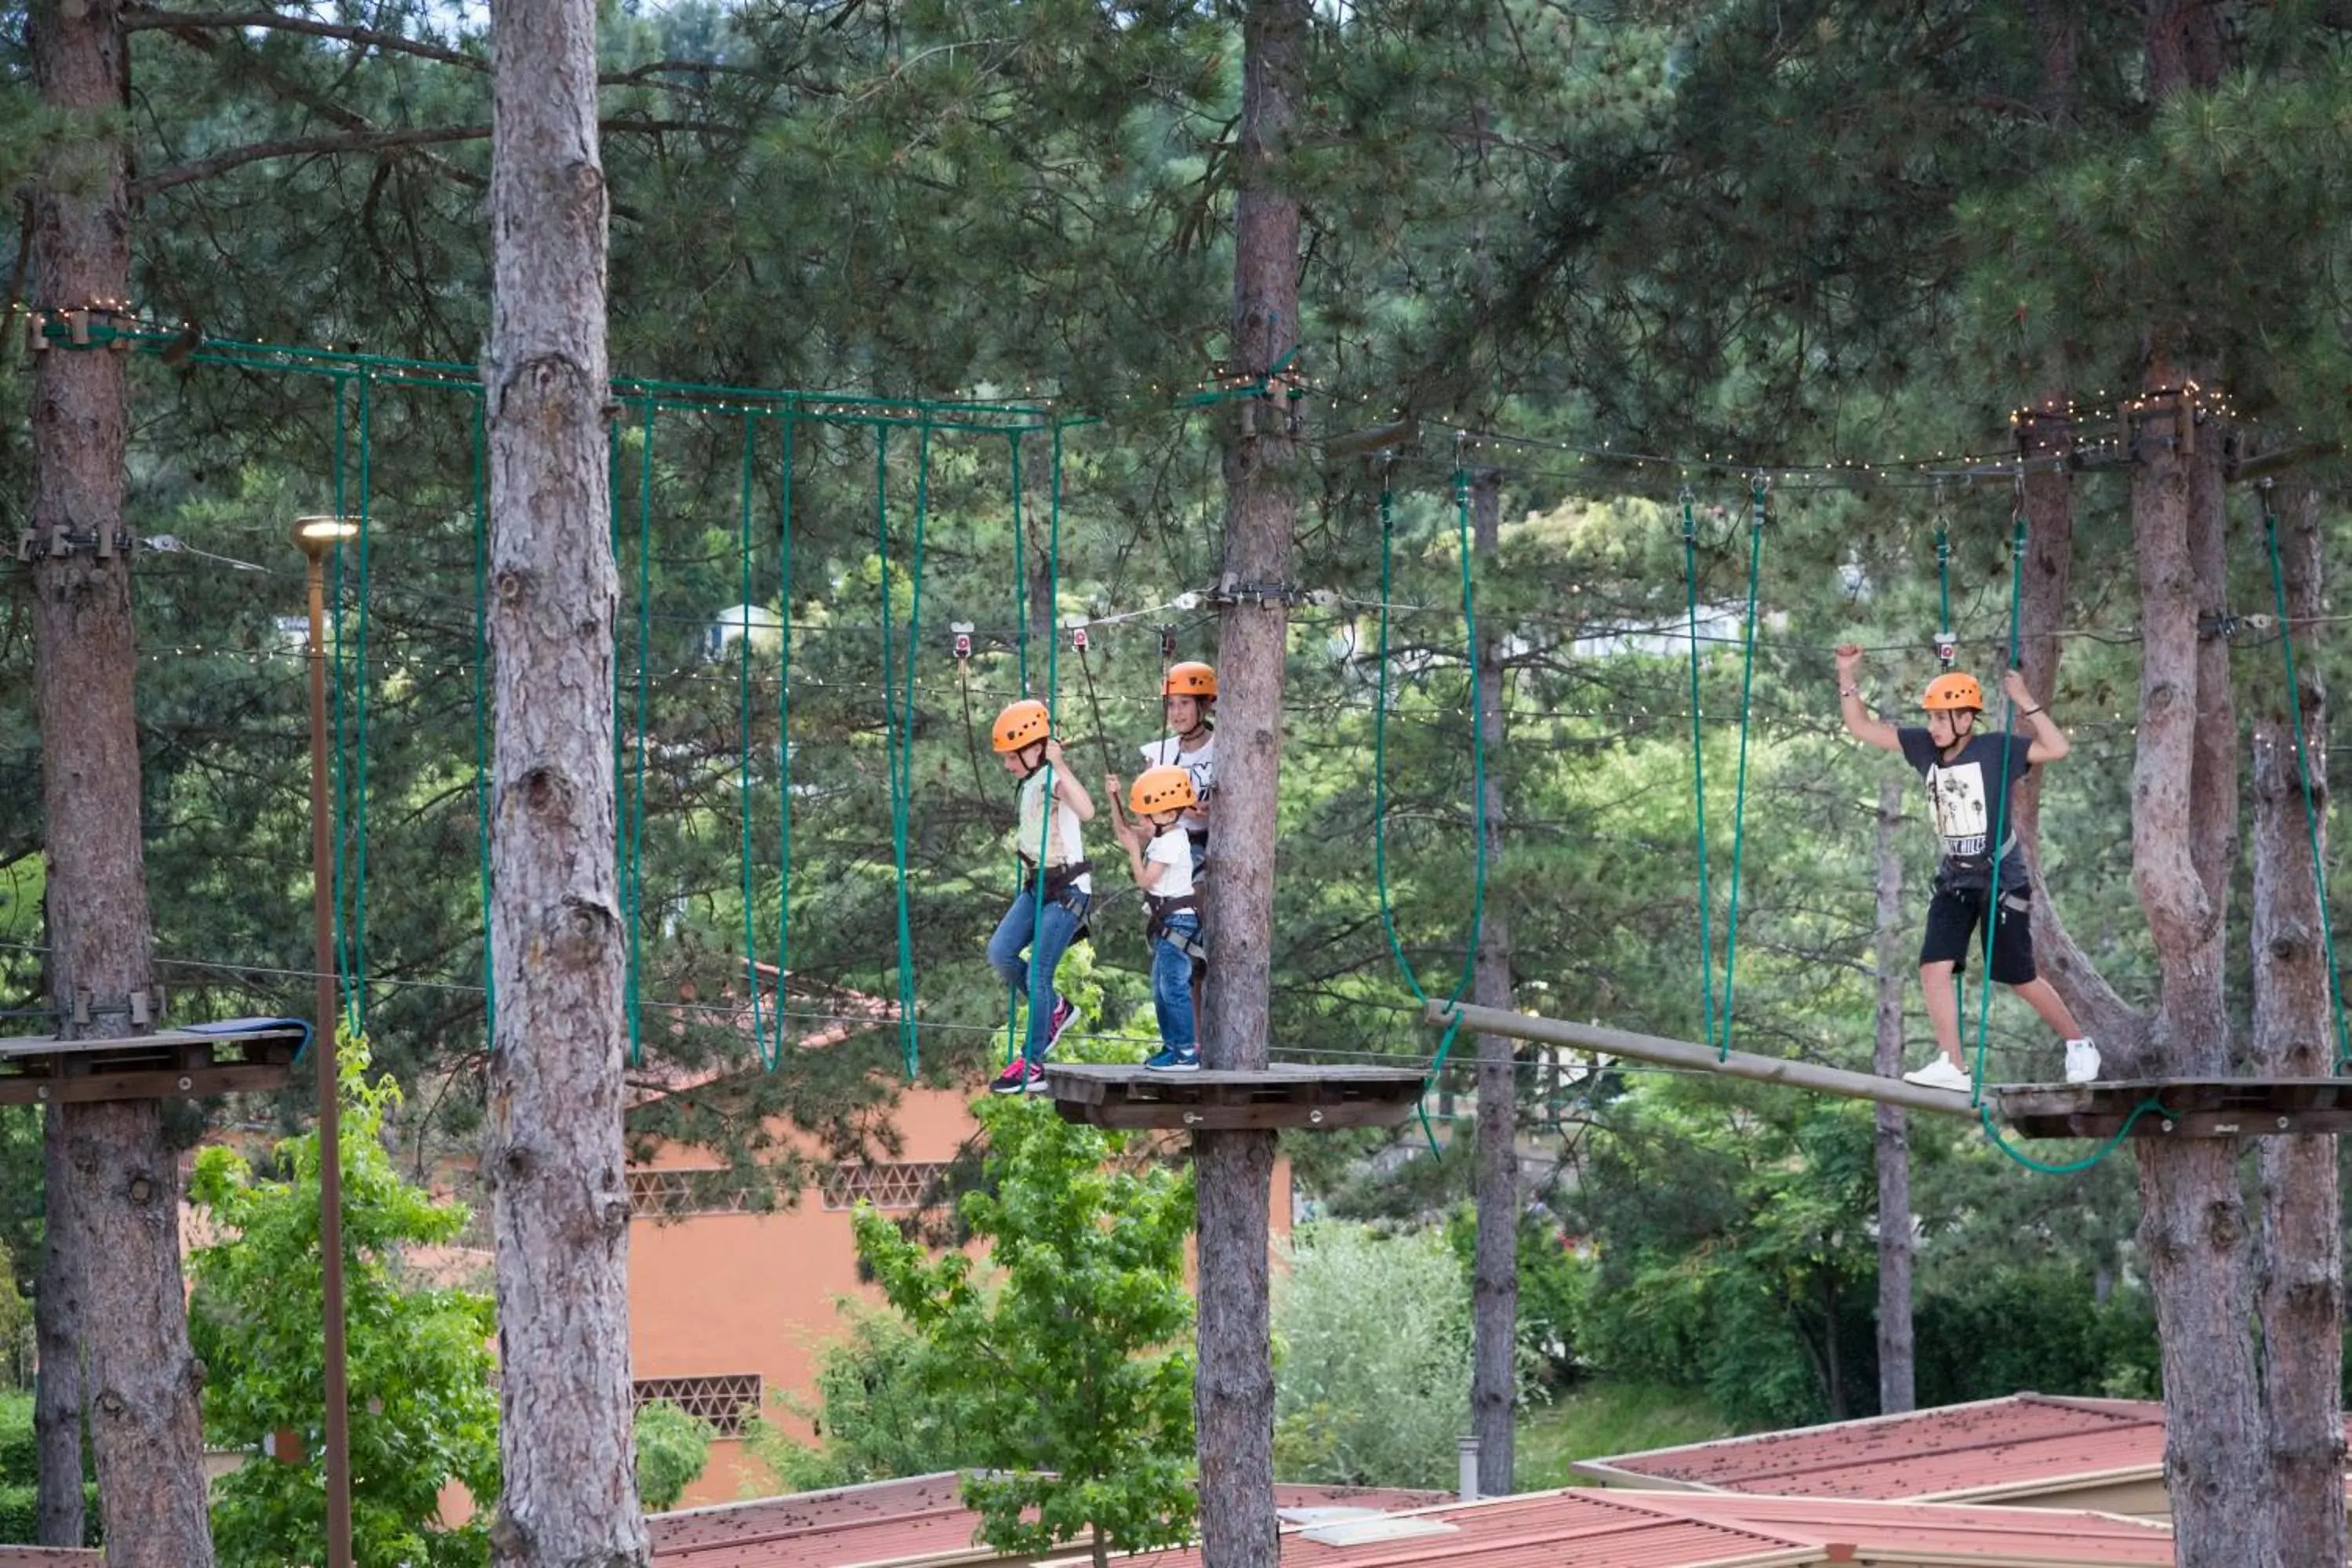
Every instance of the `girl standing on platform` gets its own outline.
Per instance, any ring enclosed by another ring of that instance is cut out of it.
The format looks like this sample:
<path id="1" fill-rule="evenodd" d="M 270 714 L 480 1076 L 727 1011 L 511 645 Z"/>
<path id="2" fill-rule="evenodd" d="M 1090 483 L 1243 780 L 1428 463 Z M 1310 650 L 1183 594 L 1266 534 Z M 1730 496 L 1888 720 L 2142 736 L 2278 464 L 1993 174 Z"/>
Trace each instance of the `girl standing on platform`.
<path id="1" fill-rule="evenodd" d="M 1171 764 L 1150 767 L 1135 781 L 1129 801 L 1137 818 L 1152 829 L 1148 842 L 1139 826 L 1115 809 L 1115 831 L 1145 898 L 1149 919 L 1147 934 L 1152 947 L 1152 990 L 1161 1047 L 1145 1065 L 1156 1072 L 1199 1071 L 1192 984 L 1195 963 L 1205 962 L 1206 948 L 1193 877 L 1193 853 L 1181 820 L 1199 797 L 1192 773 L 1183 767 Z"/>
<path id="2" fill-rule="evenodd" d="M 988 960 L 1010 989 L 1028 997 L 1027 1028 L 1024 1050 L 990 1086 L 992 1094 L 1041 1093 L 1046 1088 L 1043 1064 L 1053 1046 L 1076 1022 L 1076 1005 L 1055 990 L 1055 973 L 1062 956 L 1084 925 L 1091 904 L 1091 866 L 1084 858 L 1079 828 L 1094 816 L 1094 804 L 1065 761 L 1045 703 L 1025 699 L 1005 707 L 992 725 L 992 745 L 1019 785 L 1015 848 L 1023 869 L 1022 882 L 987 947 Z M 1043 899 L 1037 885 L 1043 865 Z"/>

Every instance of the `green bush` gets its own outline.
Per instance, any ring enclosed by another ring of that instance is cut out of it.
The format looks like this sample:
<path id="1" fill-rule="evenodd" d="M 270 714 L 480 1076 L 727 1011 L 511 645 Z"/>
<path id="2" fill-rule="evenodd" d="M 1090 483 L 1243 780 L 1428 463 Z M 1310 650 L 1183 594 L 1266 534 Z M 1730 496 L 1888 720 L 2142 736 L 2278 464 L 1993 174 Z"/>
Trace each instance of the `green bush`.
<path id="1" fill-rule="evenodd" d="M 2061 1261 L 1978 1274 L 1923 1296 L 1915 1308 L 1918 1398 L 1923 1406 L 1995 1397 L 2029 1390 L 2051 1394 L 2158 1396 L 2160 1361 L 2152 1303 L 2137 1289 L 2117 1289 L 2101 1302 L 2089 1272 Z"/>
<path id="2" fill-rule="evenodd" d="M 1276 1468 L 1285 1479 L 1350 1485 L 1446 1487 L 1454 1479 L 1458 1437 L 1467 1430 L 1471 1341 L 1469 1300 L 1459 1263 L 1443 1234 L 1429 1230 L 1389 1237 L 1360 1223 L 1324 1221 L 1300 1226 L 1293 1235 L 1287 1269 L 1275 1280 L 1273 1328 L 1276 1349 Z"/>
<path id="3" fill-rule="evenodd" d="M 715 1431 L 711 1424 L 667 1401 L 654 1401 L 638 1409 L 634 1434 L 636 1471 L 641 1506 L 646 1512 L 661 1512 L 673 1508 L 685 1490 L 703 1473 Z"/>
<path id="4" fill-rule="evenodd" d="M 37 1445 L 34 1423 L 35 1398 L 29 1394 L 0 1393 L 0 1487 L 33 1486 L 37 1479 Z"/>

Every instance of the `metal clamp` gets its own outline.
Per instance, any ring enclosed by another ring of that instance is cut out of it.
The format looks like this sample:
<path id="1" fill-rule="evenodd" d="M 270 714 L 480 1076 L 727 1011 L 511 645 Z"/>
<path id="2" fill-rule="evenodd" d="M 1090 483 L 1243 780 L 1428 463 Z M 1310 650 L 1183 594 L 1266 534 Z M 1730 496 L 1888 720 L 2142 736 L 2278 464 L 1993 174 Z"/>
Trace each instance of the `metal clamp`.
<path id="1" fill-rule="evenodd" d="M 55 528 L 46 531 L 26 530 L 19 532 L 15 553 L 20 562 L 30 563 L 42 558 L 63 558 L 84 553 L 106 560 L 119 553 L 126 555 L 133 549 L 134 538 L 127 528 L 106 531 L 77 531 L 68 528 Z"/>

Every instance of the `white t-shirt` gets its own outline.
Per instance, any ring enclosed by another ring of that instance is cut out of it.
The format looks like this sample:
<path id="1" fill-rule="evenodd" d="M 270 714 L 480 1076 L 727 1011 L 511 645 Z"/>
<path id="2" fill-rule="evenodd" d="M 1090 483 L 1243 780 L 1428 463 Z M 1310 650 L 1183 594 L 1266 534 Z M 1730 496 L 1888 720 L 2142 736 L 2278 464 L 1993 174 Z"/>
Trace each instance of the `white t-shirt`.
<path id="1" fill-rule="evenodd" d="M 1193 892 L 1192 859 L 1191 847 L 1180 822 L 1176 826 L 1154 834 L 1145 848 L 1146 863 L 1159 865 L 1163 868 L 1149 895 L 1155 899 L 1171 899 L 1188 896 Z"/>
<path id="2" fill-rule="evenodd" d="M 1046 776 L 1051 770 L 1042 768 L 1021 784 L 1018 799 L 1019 810 L 1014 848 L 1018 854 L 1034 864 L 1045 836 L 1044 806 Z M 1055 801 L 1053 840 L 1045 843 L 1046 866 L 1052 868 L 1084 860 L 1077 814 L 1065 802 Z M 1071 885 L 1081 893 L 1091 893 L 1091 875 L 1080 874 Z"/>
<path id="3" fill-rule="evenodd" d="M 1181 765 L 1191 773 L 1197 795 L 1206 800 L 1212 786 L 1213 772 L 1214 733 L 1211 731 L 1197 750 L 1183 752 L 1180 737 L 1171 735 L 1139 748 L 1148 765 Z M 1185 811 L 1179 824 L 1189 833 L 1205 833 L 1208 829 L 1208 817 L 1196 808 Z"/>

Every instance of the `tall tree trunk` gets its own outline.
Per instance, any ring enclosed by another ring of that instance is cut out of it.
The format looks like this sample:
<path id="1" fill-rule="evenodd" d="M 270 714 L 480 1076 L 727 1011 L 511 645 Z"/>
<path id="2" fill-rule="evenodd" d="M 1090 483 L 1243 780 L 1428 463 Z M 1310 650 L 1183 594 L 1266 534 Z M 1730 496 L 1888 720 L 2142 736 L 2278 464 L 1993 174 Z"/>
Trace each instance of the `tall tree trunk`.
<path id="1" fill-rule="evenodd" d="M 613 699 L 617 579 L 607 539 L 606 192 L 598 146 L 595 8 L 589 0 L 493 0 L 493 317 L 483 376 L 488 414 L 496 710 L 491 936 L 498 999 L 482 1172 L 493 1185 L 501 1392 L 502 1501 L 490 1534 L 494 1563 L 522 1568 L 617 1568 L 648 1560 L 634 1473 L 626 1287 L 627 1222 L 622 1137 L 624 952 L 617 874 Z"/>
<path id="2" fill-rule="evenodd" d="M 1517 1247 L 1520 1209 L 1515 1040 L 1485 1034 L 1477 1037 L 1476 1228 L 1473 1263 L 1474 1347 L 1471 1426 L 1479 1442 L 1478 1489 L 1482 1496 L 1506 1495 L 1515 1490 L 1515 1429 L 1517 1410 Z M 1475 716 L 1486 751 L 1484 849 L 1490 879 L 1500 869 L 1505 802 L 1497 767 L 1507 731 L 1503 636 L 1489 618 L 1478 621 L 1474 656 Z M 1474 958 L 1472 998 L 1476 1005 L 1507 1010 L 1514 1004 L 1509 918 L 1498 900 L 1488 899 Z M 1474 554 L 1491 566 L 1498 551 L 1501 474 L 1493 468 L 1479 470 L 1471 485 Z"/>
<path id="3" fill-rule="evenodd" d="M 1912 1284 L 1915 1250 L 1910 1194 L 1907 1121 L 1904 1108 L 1882 1103 L 1875 1108 L 1875 1160 L 1878 1205 L 1878 1289 L 1877 1350 L 1881 1414 L 1906 1413 L 1915 1407 L 1916 1348 L 1912 1310 Z M 1906 820 L 1904 782 L 1889 774 L 1881 783 L 1876 820 L 1875 850 L 1876 977 L 1874 1069 L 1884 1077 L 1899 1077 L 1904 1069 L 1904 995 L 1911 963 L 1903 937 L 1903 862 L 1897 833 Z"/>
<path id="4" fill-rule="evenodd" d="M 123 514 L 128 408 L 124 355 L 58 346 L 33 356 L 34 532 L 68 549 L 37 553 L 32 567 L 37 706 L 42 733 L 51 974 L 61 1037 L 104 1039 L 146 1032 L 153 1016 L 151 921 L 144 883 L 130 565 Z M 188 1341 L 179 1255 L 177 1163 L 164 1137 L 158 1102 L 90 1101 L 63 1107 L 58 1121 L 84 1302 L 89 1411 L 110 1554 L 119 1562 L 207 1568 L 213 1560 L 201 1464 L 197 1372 Z M 128 110 L 128 56 L 118 0 L 41 0 L 27 16 L 34 73 L 44 103 L 86 121 L 82 133 L 58 139 L 34 194 L 31 304 L 38 310 L 104 310 L 129 295 L 128 153 L 111 121 Z"/>
<path id="5" fill-rule="evenodd" d="M 51 1104 L 45 1111 L 45 1240 L 35 1304 L 37 1373 L 35 1418 L 37 1448 L 37 1535 L 39 1545 L 76 1548 L 83 1544 L 87 1529 L 83 1476 L 83 1304 L 72 1241 L 78 1230 L 71 1202 L 75 1187 L 66 1157 L 61 1108 Z"/>
<path id="6" fill-rule="evenodd" d="M 2258 1141 L 2261 1255 L 2257 1291 L 2263 1388 L 2269 1430 L 2267 1458 L 2278 1489 L 2273 1540 L 2276 1568 L 2344 1563 L 2347 1550 L 2342 1478 L 2346 1449 L 2338 1398 L 2342 1372 L 2342 1240 L 2336 1138 L 2315 1136 Z M 2324 604 L 2318 495 L 2300 483 L 2284 497 L 2279 540 L 2290 629 L 2297 648 L 2297 686 L 2288 700 L 2299 704 L 2312 815 L 2307 817 L 2293 722 L 2273 710 L 2255 721 L 2252 746 L 2255 804 L 2252 923 L 2253 1045 L 2258 1072 L 2281 1077 L 2330 1077 L 2336 1050 L 2327 956 L 2312 848 L 2315 830 L 2324 854 L 2326 804 L 2326 694 L 2312 635 Z"/>
<path id="7" fill-rule="evenodd" d="M 1216 953 L 1205 992 L 1204 1051 L 1210 1068 L 1263 1068 L 1270 1027 L 1273 897 L 1288 589 L 1295 502 L 1291 489 L 1299 449 L 1289 425 L 1289 404 L 1277 384 L 1267 397 L 1232 405 L 1240 420 L 1223 454 L 1227 504 L 1220 618 L 1217 796 L 1206 887 L 1209 939 Z M 1220 1131 L 1195 1136 L 1200 1276 L 1195 1396 L 1203 1561 L 1207 1568 L 1275 1568 L 1279 1552 L 1272 1489 L 1273 1380 L 1269 1310 L 1269 1205 L 1276 1142 L 1270 1132 Z M 1298 346 L 1299 207 L 1286 189 L 1287 144 L 1297 105 L 1310 14 L 1306 0 L 1249 0 L 1243 20 L 1243 100 L 1235 143 L 1234 282 L 1229 350 L 1234 374 L 1265 374 Z"/>
<path id="8" fill-rule="evenodd" d="M 2224 983 L 2223 884 L 2235 837 L 2235 771 L 2200 731 L 2228 719 L 2225 665 L 2216 692 L 2204 689 L 2217 661 L 2198 637 L 2199 612 L 2223 604 L 2224 583 L 2200 574 L 2211 557 L 2212 521 L 2196 515 L 2219 483 L 2195 470 L 2218 467 L 2217 441 L 2189 441 L 2186 412 L 2152 411 L 2140 421 L 2131 500 L 2141 600 L 2142 677 L 2132 816 L 2134 882 L 2162 967 L 2158 1007 L 2140 1060 L 2112 1076 L 2226 1077 L 2231 1067 Z M 2270 1493 L 2253 1345 L 2252 1226 L 2237 1179 L 2234 1141 L 2136 1139 L 2143 1213 L 2139 1237 L 2160 1326 L 2167 1425 L 2166 1472 L 2181 1568 L 2214 1568 L 2267 1560 Z M 2152 387 L 2170 381 L 2160 367 L 2150 374 Z"/>

